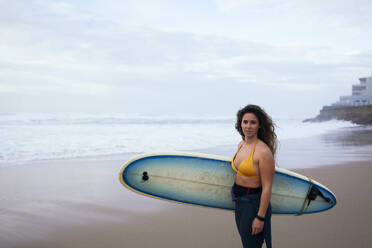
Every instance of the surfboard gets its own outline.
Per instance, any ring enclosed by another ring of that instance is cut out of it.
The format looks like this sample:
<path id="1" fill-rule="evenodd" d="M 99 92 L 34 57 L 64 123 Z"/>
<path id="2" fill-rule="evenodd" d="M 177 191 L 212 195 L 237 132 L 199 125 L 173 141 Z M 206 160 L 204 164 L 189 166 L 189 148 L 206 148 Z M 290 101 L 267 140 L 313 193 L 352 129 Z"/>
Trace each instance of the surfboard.
<path id="1" fill-rule="evenodd" d="M 136 156 L 125 163 L 120 170 L 119 177 L 121 184 L 130 190 L 139 194 L 159 199 L 188 204 L 220 209 L 231 210 L 235 210 L 235 204 L 232 200 L 230 191 L 235 179 L 235 173 L 231 167 L 231 159 L 224 157 L 212 155 L 189 153 L 153 153 Z M 271 203 L 273 214 L 292 214 L 297 215 L 315 213 L 330 209 L 336 205 L 336 198 L 333 192 L 323 185 L 309 177 L 281 168 L 275 168 L 275 171 L 272 192 Z"/>

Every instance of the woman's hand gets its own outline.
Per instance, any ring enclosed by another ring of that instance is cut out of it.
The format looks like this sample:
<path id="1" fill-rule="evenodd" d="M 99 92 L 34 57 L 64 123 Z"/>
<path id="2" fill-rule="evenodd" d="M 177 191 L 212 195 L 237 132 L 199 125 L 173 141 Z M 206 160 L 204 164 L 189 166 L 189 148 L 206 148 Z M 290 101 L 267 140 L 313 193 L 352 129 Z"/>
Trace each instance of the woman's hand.
<path id="1" fill-rule="evenodd" d="M 252 235 L 255 235 L 261 233 L 263 230 L 264 225 L 264 221 L 259 220 L 258 218 L 254 218 L 252 225 Z"/>

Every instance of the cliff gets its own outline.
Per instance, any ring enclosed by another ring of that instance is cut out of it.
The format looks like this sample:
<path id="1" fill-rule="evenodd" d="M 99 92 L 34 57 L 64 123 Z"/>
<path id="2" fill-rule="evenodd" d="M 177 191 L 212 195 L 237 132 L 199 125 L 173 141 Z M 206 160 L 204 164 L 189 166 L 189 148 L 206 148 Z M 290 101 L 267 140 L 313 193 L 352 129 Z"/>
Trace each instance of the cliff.
<path id="1" fill-rule="evenodd" d="M 361 106 L 324 106 L 320 111 L 319 115 L 314 118 L 304 120 L 304 122 L 318 122 L 327 121 L 333 119 L 349 121 L 356 124 L 367 125 L 372 125 L 372 105 L 363 105 Z"/>

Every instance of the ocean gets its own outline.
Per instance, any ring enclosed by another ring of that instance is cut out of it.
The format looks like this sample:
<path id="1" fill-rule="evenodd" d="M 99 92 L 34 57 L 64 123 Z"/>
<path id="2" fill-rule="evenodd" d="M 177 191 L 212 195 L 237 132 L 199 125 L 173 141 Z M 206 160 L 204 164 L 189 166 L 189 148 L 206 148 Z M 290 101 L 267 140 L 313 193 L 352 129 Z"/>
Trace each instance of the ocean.
<path id="1" fill-rule="evenodd" d="M 204 151 L 209 148 L 222 146 L 235 148 L 241 139 L 234 127 L 235 123 L 235 116 L 223 116 L 191 115 L 187 114 L 154 116 L 146 115 L 122 114 L 95 114 L 73 113 L 54 114 L 32 113 L 2 113 L 0 117 L 0 166 L 10 166 L 35 161 L 77 158 L 98 158 L 104 156 L 113 156 L 123 154 L 133 154 L 164 151 Z M 277 134 L 280 142 L 302 138 L 313 137 L 334 130 L 357 127 L 356 125 L 342 121 L 332 121 L 321 123 L 303 123 L 301 119 L 273 118 L 276 125 Z M 224 153 L 216 155 L 234 155 Z"/>

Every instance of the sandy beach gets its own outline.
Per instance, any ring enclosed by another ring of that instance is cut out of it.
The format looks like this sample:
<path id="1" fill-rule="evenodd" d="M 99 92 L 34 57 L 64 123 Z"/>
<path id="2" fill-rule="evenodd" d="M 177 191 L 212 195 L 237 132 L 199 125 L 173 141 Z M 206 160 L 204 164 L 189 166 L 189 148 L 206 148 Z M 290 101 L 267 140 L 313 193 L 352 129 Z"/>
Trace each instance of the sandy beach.
<path id="1" fill-rule="evenodd" d="M 0 231 L 0 247 L 137 247 L 240 247 L 240 242 L 235 228 L 232 212 L 183 205 L 145 198 L 128 191 L 121 186 L 113 172 L 117 172 L 120 166 L 120 161 L 59 161 L 59 162 L 2 168 L 0 175 L 1 186 Z M 331 188 L 337 196 L 338 203 L 335 208 L 322 213 L 299 216 L 273 216 L 273 244 L 277 247 L 360 247 L 369 247 L 372 240 L 371 234 L 372 214 L 368 211 L 371 200 L 369 196 L 372 187 L 372 183 L 369 177 L 372 173 L 372 162 L 355 162 L 350 164 L 298 170 L 302 174 L 311 176 Z"/>
<path id="2" fill-rule="evenodd" d="M 0 248 L 63 248 L 126 247 L 131 248 L 142 247 L 241 247 L 240 240 L 235 226 L 233 212 L 179 204 L 147 198 L 136 194 L 124 188 L 118 180 L 118 173 L 122 164 L 126 161 L 127 157 L 107 159 L 81 159 L 38 162 L 0 168 Z M 369 211 L 372 169 L 372 160 L 340 163 L 312 168 L 294 169 L 294 171 L 312 177 L 332 190 L 336 195 L 338 203 L 333 209 L 321 213 L 299 216 L 273 216 L 273 247 L 339 247 L 370 247 L 371 238 L 372 215 Z M 297 160 L 301 157 L 299 153 Z"/>

